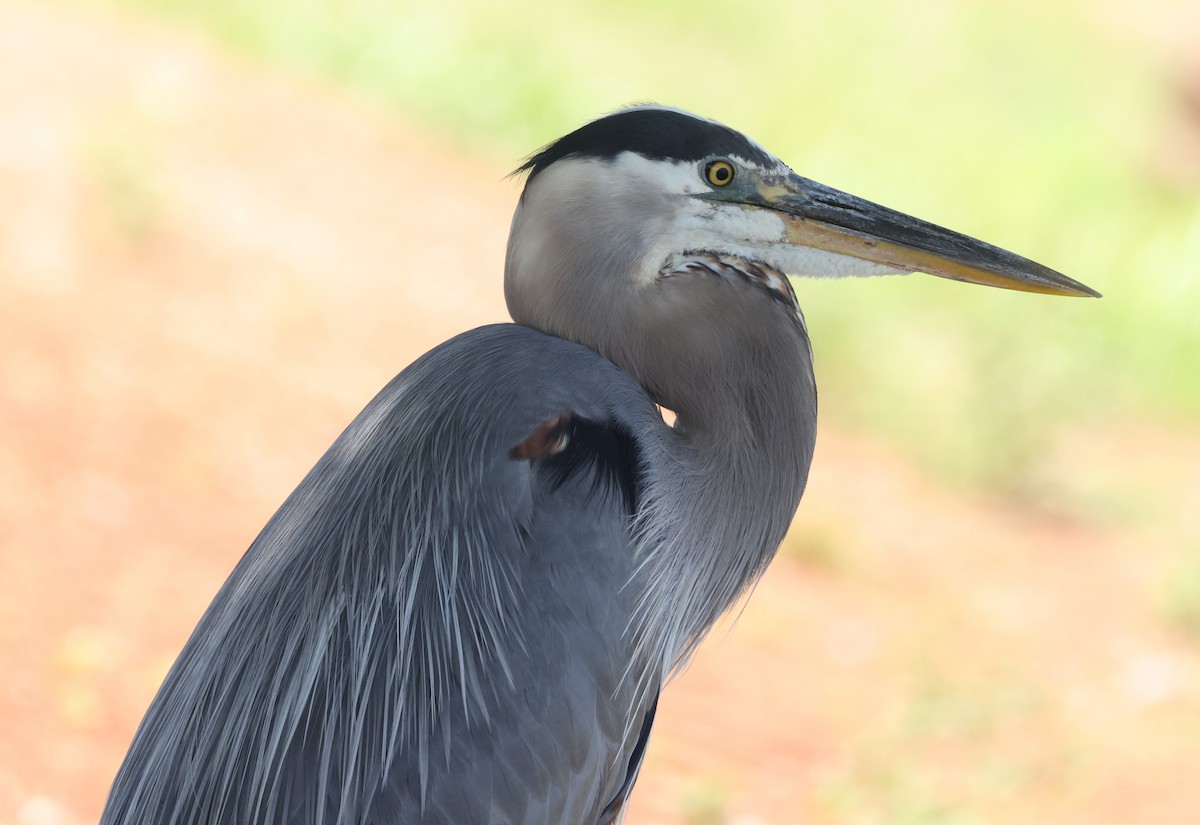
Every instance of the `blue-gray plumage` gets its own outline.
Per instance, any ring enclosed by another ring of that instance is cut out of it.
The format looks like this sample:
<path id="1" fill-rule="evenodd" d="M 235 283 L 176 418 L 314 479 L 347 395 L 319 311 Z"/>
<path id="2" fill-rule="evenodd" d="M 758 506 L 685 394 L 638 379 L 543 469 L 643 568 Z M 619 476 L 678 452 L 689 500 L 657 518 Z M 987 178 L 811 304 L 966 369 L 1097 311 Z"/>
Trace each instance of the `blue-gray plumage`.
<path id="1" fill-rule="evenodd" d="M 650 399 L 620 371 L 585 347 L 508 324 L 468 332 L 425 355 L 389 384 L 339 438 L 264 529 L 205 615 L 147 716 L 114 789 L 106 820 L 192 823 L 303 822 L 592 822 L 622 784 L 641 721 L 657 694 L 658 680 L 641 696 L 627 673 L 635 653 L 624 632 L 636 594 L 625 586 L 635 571 L 628 496 L 634 467 L 578 460 L 565 477 L 546 462 L 513 461 L 508 453 L 542 422 L 565 410 L 628 441 L 660 441 L 669 433 Z"/>
<path id="2" fill-rule="evenodd" d="M 920 269 L 951 278 L 1066 294 L 1092 294 L 1085 287 L 1037 264 L 799 178 L 763 149 L 725 126 L 669 109 L 639 106 L 600 119 L 534 155 L 510 238 L 504 290 L 515 324 L 478 328 L 441 345 L 404 370 L 355 419 L 267 524 L 204 615 L 151 705 L 112 788 L 102 825 L 378 824 L 597 825 L 618 820 L 642 762 L 661 688 L 715 621 L 761 574 L 781 541 L 804 488 L 815 437 L 816 396 L 808 335 L 787 276 L 879 274 Z M 665 425 L 657 404 L 677 412 L 675 426 Z"/>

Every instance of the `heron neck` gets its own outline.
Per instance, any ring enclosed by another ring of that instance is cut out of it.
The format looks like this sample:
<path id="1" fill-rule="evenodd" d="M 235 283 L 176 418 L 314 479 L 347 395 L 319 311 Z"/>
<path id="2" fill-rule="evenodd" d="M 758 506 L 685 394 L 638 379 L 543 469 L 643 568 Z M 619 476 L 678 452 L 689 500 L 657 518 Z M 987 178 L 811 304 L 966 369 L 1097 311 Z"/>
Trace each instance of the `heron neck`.
<path id="1" fill-rule="evenodd" d="M 666 671 L 682 663 L 716 620 L 761 576 L 785 535 L 805 485 L 815 437 L 816 400 L 809 341 L 801 334 L 780 335 L 766 347 L 753 343 L 720 359 L 721 369 L 714 369 L 680 407 L 669 456 L 657 464 L 662 473 L 649 479 L 647 505 L 640 521 L 646 557 L 641 628 L 654 638 Z"/>

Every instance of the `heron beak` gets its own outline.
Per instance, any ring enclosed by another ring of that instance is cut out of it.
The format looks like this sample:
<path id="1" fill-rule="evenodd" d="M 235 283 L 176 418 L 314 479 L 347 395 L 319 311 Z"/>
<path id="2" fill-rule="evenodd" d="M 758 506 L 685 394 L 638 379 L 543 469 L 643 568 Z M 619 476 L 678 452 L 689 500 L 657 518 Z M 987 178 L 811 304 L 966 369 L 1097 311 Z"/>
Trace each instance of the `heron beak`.
<path id="1" fill-rule="evenodd" d="M 1100 297 L 1100 293 L 1052 269 L 989 244 L 887 208 L 796 175 L 765 180 L 758 184 L 759 205 L 781 213 L 785 220 L 785 242 L 822 250 L 893 268 L 898 272 L 922 272 L 958 281 L 1052 295 Z"/>

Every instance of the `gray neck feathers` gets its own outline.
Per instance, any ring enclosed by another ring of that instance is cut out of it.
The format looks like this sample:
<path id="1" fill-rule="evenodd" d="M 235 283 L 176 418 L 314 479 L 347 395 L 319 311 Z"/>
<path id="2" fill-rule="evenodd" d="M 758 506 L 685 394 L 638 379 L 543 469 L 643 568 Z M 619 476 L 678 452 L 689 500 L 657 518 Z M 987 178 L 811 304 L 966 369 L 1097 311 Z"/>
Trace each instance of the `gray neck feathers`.
<path id="1" fill-rule="evenodd" d="M 636 527 L 642 554 L 639 600 L 632 629 L 639 647 L 662 665 L 662 678 L 684 663 L 718 617 L 755 583 L 781 543 L 803 492 L 814 444 L 816 405 L 811 359 L 805 338 L 781 334 L 770 348 L 747 347 L 728 354 L 716 367 L 707 386 L 679 405 L 675 439 L 656 447 L 663 453 L 646 462 L 650 470 Z"/>
<path id="2" fill-rule="evenodd" d="M 656 261 L 649 245 L 672 235 L 669 217 L 680 205 L 665 199 L 654 180 L 639 188 L 598 162 L 558 163 L 530 185 L 514 219 L 504 282 L 509 309 L 515 321 L 583 344 L 605 356 L 638 382 L 657 402 L 678 412 L 677 427 L 664 438 L 643 441 L 647 474 L 635 528 L 642 555 L 634 584 L 640 595 L 629 630 L 642 654 L 637 660 L 661 663 L 661 670 L 643 678 L 665 678 L 686 659 L 713 623 L 758 579 L 780 544 L 803 492 L 815 437 L 816 397 L 809 344 L 798 309 L 778 293 L 791 287 L 761 283 L 767 265 L 743 277 L 723 278 L 721 268 L 678 269 L 668 263 L 674 255 L 697 252 L 690 247 L 668 250 Z M 740 263 L 715 249 L 723 268 Z M 619 190 L 608 185 L 614 177 L 625 182 Z"/>

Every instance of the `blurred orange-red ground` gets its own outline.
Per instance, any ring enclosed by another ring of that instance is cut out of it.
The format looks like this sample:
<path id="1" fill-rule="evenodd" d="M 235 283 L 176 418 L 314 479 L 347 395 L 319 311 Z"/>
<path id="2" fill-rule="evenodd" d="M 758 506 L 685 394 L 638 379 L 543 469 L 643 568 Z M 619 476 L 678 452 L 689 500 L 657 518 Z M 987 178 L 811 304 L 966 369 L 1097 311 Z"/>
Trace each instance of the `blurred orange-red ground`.
<path id="1" fill-rule="evenodd" d="M 499 283 L 507 222 L 518 191 L 502 169 L 460 157 L 366 105 L 306 83 L 235 62 L 185 35 L 141 23 L 5 0 L 0 5 L 0 780 L 0 825 L 67 825 L 94 821 L 139 717 L 196 619 L 257 530 L 340 429 L 388 378 L 421 352 L 456 332 L 505 317 Z M 1173 633 L 1155 606 L 1177 521 L 1200 512 L 1200 436 L 1128 424 L 1059 447 L 1088 470 L 1154 478 L 1163 519 L 1103 530 L 941 487 L 871 442 L 826 429 L 794 535 L 733 629 L 720 628 L 664 700 L 629 822 L 639 823 L 1194 823 L 1200 820 L 1200 664 L 1195 646 Z"/>

